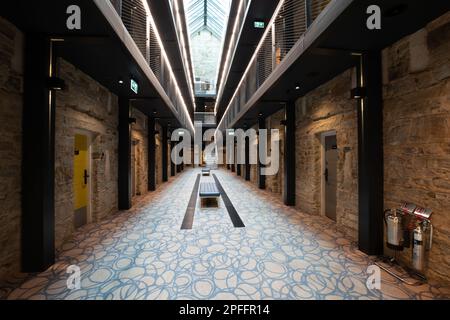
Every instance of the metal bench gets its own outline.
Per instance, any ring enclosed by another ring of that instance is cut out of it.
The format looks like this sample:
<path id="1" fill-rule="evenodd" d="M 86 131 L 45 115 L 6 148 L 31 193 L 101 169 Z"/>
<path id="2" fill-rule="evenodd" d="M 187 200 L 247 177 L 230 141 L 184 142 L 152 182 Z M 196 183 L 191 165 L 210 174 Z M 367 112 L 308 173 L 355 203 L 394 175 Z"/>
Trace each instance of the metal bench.
<path id="1" fill-rule="evenodd" d="M 210 176 L 210 171 L 212 171 L 208 168 L 204 168 L 200 171 L 202 172 L 202 176 Z"/>
<path id="2" fill-rule="evenodd" d="M 211 203 L 209 202 L 214 202 L 214 206 L 218 207 L 218 199 L 221 195 L 215 183 L 213 182 L 204 182 L 200 184 L 199 196 L 201 200 L 201 206 L 203 207 L 207 206 Z"/>

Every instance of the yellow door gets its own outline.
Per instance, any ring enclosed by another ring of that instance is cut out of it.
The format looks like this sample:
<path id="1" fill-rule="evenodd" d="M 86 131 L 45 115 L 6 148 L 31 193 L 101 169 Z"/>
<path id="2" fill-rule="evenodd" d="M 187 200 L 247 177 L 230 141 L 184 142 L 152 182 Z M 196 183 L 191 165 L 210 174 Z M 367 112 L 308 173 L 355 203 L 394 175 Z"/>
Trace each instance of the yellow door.
<path id="1" fill-rule="evenodd" d="M 87 223 L 89 196 L 89 159 L 88 140 L 87 136 L 75 134 L 74 153 L 74 177 L 73 181 L 74 195 L 74 219 L 75 229 Z"/>

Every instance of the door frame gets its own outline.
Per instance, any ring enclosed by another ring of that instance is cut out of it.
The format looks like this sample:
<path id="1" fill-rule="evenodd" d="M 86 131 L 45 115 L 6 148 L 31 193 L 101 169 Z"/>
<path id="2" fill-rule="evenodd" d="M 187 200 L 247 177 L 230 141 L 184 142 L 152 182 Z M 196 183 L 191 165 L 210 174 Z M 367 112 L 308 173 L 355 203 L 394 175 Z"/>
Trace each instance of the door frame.
<path id="1" fill-rule="evenodd" d="M 88 194 L 87 217 L 87 223 L 85 224 L 89 224 L 93 222 L 92 209 L 92 170 L 93 166 L 92 155 L 92 143 L 94 139 L 94 134 L 91 132 L 87 130 L 81 129 L 75 129 L 74 132 L 74 138 L 76 134 L 81 135 L 83 135 L 87 137 L 88 149 L 88 171 L 89 175 L 88 182 Z"/>
<path id="2" fill-rule="evenodd" d="M 321 173 L 320 171 L 321 179 L 321 204 L 320 215 L 322 216 L 326 216 L 326 211 L 325 213 L 326 205 L 326 186 L 325 175 L 324 175 L 326 167 L 326 145 L 325 143 L 326 137 L 332 136 L 336 136 L 336 141 L 337 139 L 337 131 L 335 130 L 329 130 L 331 131 L 322 132 L 320 136 L 321 150 Z"/>

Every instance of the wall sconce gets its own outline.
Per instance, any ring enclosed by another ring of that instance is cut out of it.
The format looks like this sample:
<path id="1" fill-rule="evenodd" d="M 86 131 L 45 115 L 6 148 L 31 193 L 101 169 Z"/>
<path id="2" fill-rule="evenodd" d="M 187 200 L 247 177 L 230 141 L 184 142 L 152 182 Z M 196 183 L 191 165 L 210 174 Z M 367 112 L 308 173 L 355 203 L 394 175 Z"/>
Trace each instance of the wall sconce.
<path id="1" fill-rule="evenodd" d="M 129 124 L 136 124 L 137 123 L 137 119 L 135 118 L 129 118 Z"/>
<path id="2" fill-rule="evenodd" d="M 357 87 L 351 90 L 351 99 L 361 99 L 365 98 L 367 94 L 366 93 L 366 88 L 364 87 Z"/>
<path id="3" fill-rule="evenodd" d="M 65 82 L 63 79 L 56 77 L 49 77 L 47 80 L 47 85 L 48 89 L 53 90 L 62 91 L 60 90 L 65 90 L 66 87 Z"/>

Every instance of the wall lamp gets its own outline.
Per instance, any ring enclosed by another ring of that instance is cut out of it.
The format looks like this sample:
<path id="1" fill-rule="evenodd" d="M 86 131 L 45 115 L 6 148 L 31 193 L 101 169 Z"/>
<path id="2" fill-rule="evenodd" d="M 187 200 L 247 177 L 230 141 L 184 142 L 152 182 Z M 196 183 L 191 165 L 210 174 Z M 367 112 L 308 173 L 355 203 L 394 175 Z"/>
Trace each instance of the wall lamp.
<path id="1" fill-rule="evenodd" d="M 129 124 L 136 124 L 137 123 L 137 119 L 135 118 L 129 118 Z"/>
<path id="2" fill-rule="evenodd" d="M 65 90 L 66 87 L 65 82 L 63 79 L 56 77 L 49 77 L 47 80 L 47 85 L 48 89 L 53 90 L 62 91 L 60 90 Z"/>
<path id="3" fill-rule="evenodd" d="M 351 99 L 362 99 L 366 97 L 367 96 L 366 89 L 365 87 L 357 87 L 351 90 Z"/>

